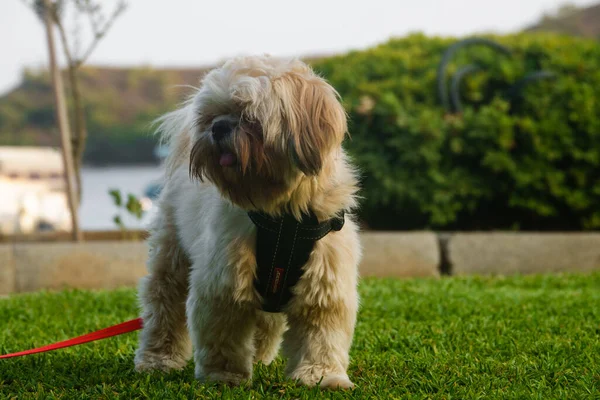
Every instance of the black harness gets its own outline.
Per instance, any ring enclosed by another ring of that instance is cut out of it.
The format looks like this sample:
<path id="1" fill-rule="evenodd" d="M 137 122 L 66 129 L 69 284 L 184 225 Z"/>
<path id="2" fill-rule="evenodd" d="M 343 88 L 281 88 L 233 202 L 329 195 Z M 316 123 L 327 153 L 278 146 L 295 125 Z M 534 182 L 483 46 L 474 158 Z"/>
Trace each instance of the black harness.
<path id="1" fill-rule="evenodd" d="M 315 215 L 311 212 L 302 216 L 302 222 L 297 221 L 290 213 L 276 219 L 260 212 L 248 212 L 249 217 L 256 226 L 257 230 L 256 256 L 257 262 L 257 274 L 254 285 L 263 300 L 263 310 L 269 312 L 280 312 L 292 297 L 291 289 L 298 281 L 304 272 L 303 267 L 307 262 L 316 242 L 332 231 L 340 231 L 344 224 L 344 214 L 320 223 Z"/>

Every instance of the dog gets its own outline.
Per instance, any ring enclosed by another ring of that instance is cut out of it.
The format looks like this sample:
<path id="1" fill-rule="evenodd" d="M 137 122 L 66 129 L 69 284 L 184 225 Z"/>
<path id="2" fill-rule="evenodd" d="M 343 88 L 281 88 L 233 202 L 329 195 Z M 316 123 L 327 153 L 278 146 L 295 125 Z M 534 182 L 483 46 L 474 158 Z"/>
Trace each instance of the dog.
<path id="1" fill-rule="evenodd" d="M 357 292 L 358 266 L 361 256 L 358 226 L 351 212 L 357 208 L 358 173 L 342 146 L 347 130 L 347 117 L 337 92 L 302 61 L 264 56 L 245 56 L 231 59 L 205 75 L 192 97 L 178 109 L 160 118 L 158 130 L 170 147 L 170 153 L 165 161 L 165 180 L 157 205 L 158 211 L 150 229 L 148 275 L 141 280 L 139 290 L 143 327 L 135 357 L 137 371 L 182 369 L 194 353 L 196 379 L 233 385 L 246 384 L 252 379 L 253 362 L 271 363 L 278 354 L 280 346 L 287 360 L 286 375 L 301 384 L 333 389 L 354 387 L 347 372 L 359 301 Z M 301 275 L 290 289 L 291 297 L 278 313 L 263 311 L 263 299 L 257 289 L 257 226 L 249 216 L 253 211 L 276 223 L 285 217 L 301 222 L 309 213 L 321 223 L 345 213 L 343 226 L 314 241 L 301 268 Z"/>

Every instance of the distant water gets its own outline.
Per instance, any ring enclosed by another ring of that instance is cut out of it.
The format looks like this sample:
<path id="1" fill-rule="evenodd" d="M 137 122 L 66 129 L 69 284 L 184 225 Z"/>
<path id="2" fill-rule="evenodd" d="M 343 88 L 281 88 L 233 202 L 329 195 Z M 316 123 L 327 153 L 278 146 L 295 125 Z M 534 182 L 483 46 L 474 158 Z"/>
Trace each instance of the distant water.
<path id="1" fill-rule="evenodd" d="M 111 189 L 119 189 L 126 199 L 127 193 L 132 193 L 138 197 L 142 196 L 146 187 L 150 184 L 160 179 L 162 175 L 162 169 L 158 166 L 130 166 L 122 167 L 115 167 L 97 168 L 85 167 L 82 171 L 82 183 L 83 189 L 81 206 L 79 211 L 80 225 L 84 230 L 111 230 L 117 228 L 113 220 L 118 211 L 109 194 Z M 152 217 L 152 212 L 148 212 L 140 222 L 133 218 L 129 218 L 126 213 L 121 213 L 126 228 L 145 228 Z"/>

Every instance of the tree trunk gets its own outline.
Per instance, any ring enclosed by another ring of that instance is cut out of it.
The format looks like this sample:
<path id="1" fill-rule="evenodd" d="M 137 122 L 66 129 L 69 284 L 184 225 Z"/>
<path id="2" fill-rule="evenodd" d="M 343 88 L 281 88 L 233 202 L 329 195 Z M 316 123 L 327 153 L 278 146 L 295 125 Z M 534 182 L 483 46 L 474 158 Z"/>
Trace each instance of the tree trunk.
<path id="1" fill-rule="evenodd" d="M 81 169 L 87 136 L 87 132 L 85 118 L 85 112 L 79 84 L 78 66 L 70 65 L 68 69 L 71 91 L 71 96 L 73 105 L 74 127 L 72 138 L 72 149 L 77 188 L 77 203 L 79 204 L 81 200 L 82 185 L 81 182 Z"/>
<path id="2" fill-rule="evenodd" d="M 44 0 L 44 5 L 46 9 L 45 16 L 45 24 L 47 39 L 49 61 L 56 111 L 56 117 L 61 137 L 62 152 L 65 174 L 67 197 L 71 216 L 73 240 L 78 242 L 82 241 L 83 235 L 79 228 L 78 209 L 75 192 L 73 185 L 75 175 L 73 166 L 70 131 L 61 73 L 57 64 L 56 59 L 53 34 L 53 23 L 49 12 L 51 5 L 50 0 Z"/>

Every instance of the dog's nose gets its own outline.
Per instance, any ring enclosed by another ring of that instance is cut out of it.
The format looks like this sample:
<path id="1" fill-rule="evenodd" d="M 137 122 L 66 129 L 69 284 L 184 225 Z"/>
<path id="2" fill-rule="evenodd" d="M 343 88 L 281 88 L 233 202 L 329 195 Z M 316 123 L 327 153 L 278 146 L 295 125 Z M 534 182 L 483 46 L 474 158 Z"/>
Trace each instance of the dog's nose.
<path id="1" fill-rule="evenodd" d="M 231 123 L 229 121 L 225 120 L 220 120 L 216 122 L 215 122 L 212 127 L 212 132 L 213 138 L 217 141 L 221 140 L 222 139 L 230 133 L 232 129 Z"/>

